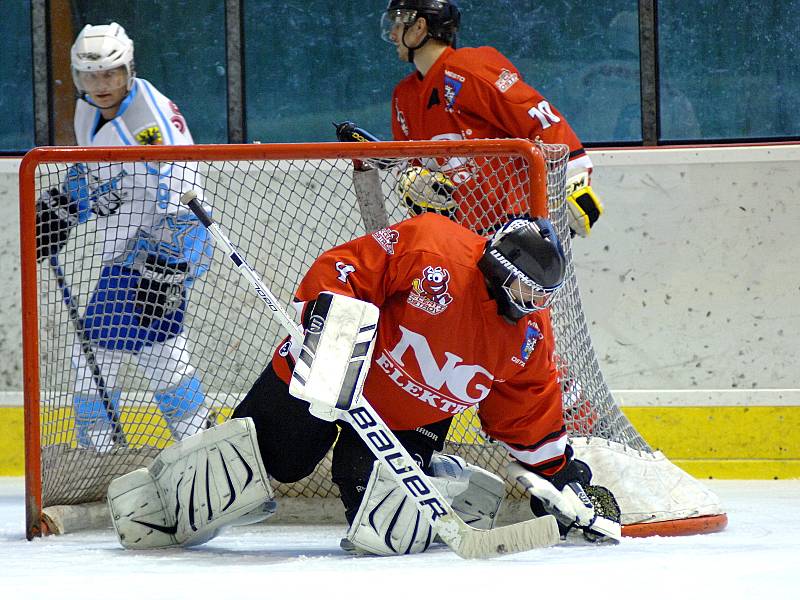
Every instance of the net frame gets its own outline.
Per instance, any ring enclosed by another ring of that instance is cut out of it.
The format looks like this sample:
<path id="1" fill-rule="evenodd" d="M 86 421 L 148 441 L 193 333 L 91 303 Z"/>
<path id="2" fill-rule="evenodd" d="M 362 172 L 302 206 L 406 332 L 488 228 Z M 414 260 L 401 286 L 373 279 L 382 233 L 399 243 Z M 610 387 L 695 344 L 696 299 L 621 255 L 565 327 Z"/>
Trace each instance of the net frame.
<path id="1" fill-rule="evenodd" d="M 39 191 L 36 186 L 37 169 L 48 164 L 145 161 L 153 162 L 192 161 L 207 163 L 214 161 L 310 161 L 343 160 L 363 164 L 376 159 L 396 159 L 400 157 L 517 157 L 525 166 L 524 178 L 527 182 L 527 212 L 536 216 L 549 214 L 562 238 L 568 261 L 565 288 L 552 310 L 558 360 L 564 394 L 564 412 L 570 434 L 576 439 L 598 438 L 642 455 L 653 455 L 653 451 L 621 412 L 604 380 L 591 344 L 576 281 L 564 201 L 567 155 L 566 147 L 531 143 L 523 140 L 479 140 L 473 141 L 228 145 L 109 148 L 41 148 L 33 150 L 23 159 L 20 169 L 23 335 L 26 459 L 26 530 L 29 538 L 47 532 L 47 522 L 43 513 L 42 475 L 47 463 L 41 445 L 42 436 L 40 407 L 41 387 L 38 304 L 40 291 L 37 277 L 34 203 Z M 485 463 L 487 451 L 493 454 L 495 463 L 502 462 L 506 453 L 502 448 L 481 437 L 481 433 L 468 424 L 472 431 L 462 432 L 462 440 L 468 434 L 480 440 L 480 444 L 449 441 L 445 451 L 456 452 L 470 462 Z M 365 230 L 377 229 L 386 218 L 384 206 L 378 206 L 356 190 Z M 303 497 L 317 493 L 319 489 L 299 489 L 295 486 L 279 486 L 278 491 L 287 496 Z M 122 472 L 145 464 L 152 455 L 145 453 L 119 465 Z M 524 493 L 519 488 L 511 490 L 510 496 L 519 499 Z M 324 472 L 330 465 L 323 462 L 321 468 Z"/>

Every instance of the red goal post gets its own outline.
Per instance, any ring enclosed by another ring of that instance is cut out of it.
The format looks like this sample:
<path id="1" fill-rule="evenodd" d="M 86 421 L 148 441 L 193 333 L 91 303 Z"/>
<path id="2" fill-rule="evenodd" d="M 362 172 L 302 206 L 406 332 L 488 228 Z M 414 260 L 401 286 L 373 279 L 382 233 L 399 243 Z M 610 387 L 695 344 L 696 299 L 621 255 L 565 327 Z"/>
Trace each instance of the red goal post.
<path id="1" fill-rule="evenodd" d="M 100 454 L 77 445 L 70 400 L 74 383 L 70 355 L 74 333 L 47 269 L 36 261 L 36 200 L 49 189 L 59 186 L 69 164 L 86 163 L 90 171 L 128 166 L 135 186 L 163 186 L 173 201 L 188 186 L 202 186 L 208 206 L 265 281 L 279 284 L 279 298 L 288 303 L 301 275 L 321 250 L 407 217 L 396 197 L 400 173 L 411 164 L 441 171 L 454 180 L 458 207 L 453 218 L 483 234 L 509 214 L 550 215 L 563 239 L 569 259 L 566 289 L 553 311 L 566 421 L 577 454 L 591 463 L 600 482 L 616 492 L 623 508 L 624 533 L 635 535 L 695 533 L 723 529 L 726 519 L 715 496 L 648 446 L 619 409 L 605 383 L 589 338 L 574 272 L 564 200 L 567 147 L 533 144 L 523 139 L 466 141 L 159 146 L 116 148 L 37 148 L 25 155 L 20 168 L 20 206 L 25 418 L 26 514 L 28 538 L 64 528 L 51 516 L 64 506 L 75 520 L 89 517 L 77 507 L 102 502 L 108 481 L 146 463 L 172 439 L 155 413 L 136 365 L 123 365 L 117 384 L 122 393 L 121 426 L 129 433 L 127 446 Z M 281 332 L 264 311 L 246 310 L 240 316 L 225 312 L 224 299 L 235 293 L 247 298 L 247 287 L 221 259 L 213 260 L 209 273 L 192 289 L 188 313 L 192 360 L 207 387 L 207 400 L 224 420 L 266 363 Z M 64 250 L 65 268 L 79 306 L 87 306 L 102 257 L 97 253 L 98 231 L 90 222 L 77 227 Z M 482 436 L 475 414 L 464 414 L 451 427 L 447 449 L 502 475 L 506 452 Z M 306 481 L 276 487 L 288 507 L 289 499 L 336 498 L 337 492 L 330 484 L 327 459 Z M 159 174 L 164 165 L 177 166 L 163 181 Z M 509 500 L 524 498 L 521 490 L 510 488 Z M 382 167 L 363 170 L 353 169 L 354 163 Z M 614 479 L 624 469 L 631 481 Z M 644 481 L 655 489 L 641 489 Z"/>

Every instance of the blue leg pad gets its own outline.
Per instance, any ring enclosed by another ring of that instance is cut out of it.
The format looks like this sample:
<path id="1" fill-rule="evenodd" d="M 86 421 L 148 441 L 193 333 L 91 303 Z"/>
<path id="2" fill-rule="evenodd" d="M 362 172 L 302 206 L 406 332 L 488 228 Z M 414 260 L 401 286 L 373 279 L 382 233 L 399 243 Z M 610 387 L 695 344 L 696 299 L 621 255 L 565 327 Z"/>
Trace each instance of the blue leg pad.
<path id="1" fill-rule="evenodd" d="M 97 422 L 105 422 L 110 426 L 112 421 L 108 414 L 105 404 L 99 395 L 92 395 L 76 394 L 73 398 L 73 405 L 78 442 L 82 447 L 89 447 L 91 444 L 88 434 L 89 428 Z M 118 411 L 120 391 L 112 391 L 110 395 L 109 401 L 115 412 Z"/>
<path id="2" fill-rule="evenodd" d="M 160 411 L 171 419 L 182 419 L 185 415 L 195 413 L 203 404 L 205 398 L 201 382 L 196 376 L 184 381 L 174 388 L 166 392 L 155 392 L 154 398 Z"/>

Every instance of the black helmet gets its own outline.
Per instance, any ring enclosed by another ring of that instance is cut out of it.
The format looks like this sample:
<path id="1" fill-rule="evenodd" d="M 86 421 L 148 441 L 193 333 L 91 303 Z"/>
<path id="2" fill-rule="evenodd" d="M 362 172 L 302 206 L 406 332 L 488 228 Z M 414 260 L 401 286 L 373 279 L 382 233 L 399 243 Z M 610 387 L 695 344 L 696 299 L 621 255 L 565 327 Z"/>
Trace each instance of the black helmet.
<path id="1" fill-rule="evenodd" d="M 498 313 L 515 322 L 527 314 L 547 307 L 551 304 L 556 292 L 563 284 L 566 267 L 566 259 L 553 225 L 546 219 L 531 219 L 526 216 L 510 220 L 499 229 L 487 243 L 478 265 L 487 281 L 488 288 L 498 305 Z"/>
<path id="2" fill-rule="evenodd" d="M 418 18 L 425 17 L 428 28 L 428 36 L 432 39 L 440 40 L 455 47 L 456 36 L 460 23 L 460 12 L 454 0 L 390 0 L 384 14 L 384 21 L 389 23 L 384 24 L 382 37 L 389 42 L 388 34 L 399 16 L 402 23 L 407 27 L 413 24 Z"/>

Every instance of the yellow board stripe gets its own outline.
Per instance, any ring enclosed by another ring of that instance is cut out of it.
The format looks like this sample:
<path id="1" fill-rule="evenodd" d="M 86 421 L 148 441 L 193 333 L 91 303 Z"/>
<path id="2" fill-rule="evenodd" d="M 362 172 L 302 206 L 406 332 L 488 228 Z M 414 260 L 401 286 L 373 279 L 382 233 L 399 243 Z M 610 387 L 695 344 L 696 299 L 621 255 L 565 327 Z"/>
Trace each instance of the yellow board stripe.
<path id="1" fill-rule="evenodd" d="M 775 479 L 800 478 L 800 406 L 731 406 L 685 407 L 627 406 L 622 410 L 652 447 L 661 451 L 677 465 L 697 478 L 736 479 Z M 24 474 L 23 408 L 19 407 L 0 407 L 0 476 L 20 476 Z M 165 425 L 153 407 L 136 416 L 137 423 L 148 423 L 146 428 L 161 430 Z M 454 424 L 461 434 L 473 441 L 477 420 L 473 415 L 465 415 Z M 58 417 L 70 419 L 69 411 L 65 409 Z M 67 439 L 60 441 L 71 442 L 71 433 Z"/>

